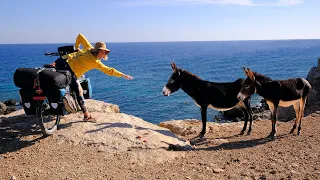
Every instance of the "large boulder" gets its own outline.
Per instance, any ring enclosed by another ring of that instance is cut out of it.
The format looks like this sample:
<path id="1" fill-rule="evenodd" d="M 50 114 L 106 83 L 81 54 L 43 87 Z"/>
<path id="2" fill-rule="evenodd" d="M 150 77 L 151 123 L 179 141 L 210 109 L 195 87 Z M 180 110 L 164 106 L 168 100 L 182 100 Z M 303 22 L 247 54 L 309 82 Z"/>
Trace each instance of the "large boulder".
<path id="1" fill-rule="evenodd" d="M 312 67 L 307 76 L 307 79 L 312 86 L 312 90 L 308 98 L 307 106 L 310 105 L 320 105 L 320 94 L 319 96 L 320 88 L 320 57 L 318 60 L 318 67 Z"/>
<path id="2" fill-rule="evenodd" d="M 6 114 L 4 113 L 7 111 L 7 107 L 4 103 L 0 102 L 0 115 Z"/>

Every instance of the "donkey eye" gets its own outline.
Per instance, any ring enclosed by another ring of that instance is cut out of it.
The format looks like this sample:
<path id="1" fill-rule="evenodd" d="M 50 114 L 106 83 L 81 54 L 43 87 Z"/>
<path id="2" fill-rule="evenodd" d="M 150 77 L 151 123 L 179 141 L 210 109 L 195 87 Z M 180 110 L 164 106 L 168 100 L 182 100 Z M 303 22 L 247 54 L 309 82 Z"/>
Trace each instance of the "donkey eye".
<path id="1" fill-rule="evenodd" d="M 169 83 L 174 83 L 175 80 L 174 79 L 170 79 Z"/>
<path id="2" fill-rule="evenodd" d="M 248 89 L 250 86 L 249 85 L 245 85 L 245 89 Z"/>

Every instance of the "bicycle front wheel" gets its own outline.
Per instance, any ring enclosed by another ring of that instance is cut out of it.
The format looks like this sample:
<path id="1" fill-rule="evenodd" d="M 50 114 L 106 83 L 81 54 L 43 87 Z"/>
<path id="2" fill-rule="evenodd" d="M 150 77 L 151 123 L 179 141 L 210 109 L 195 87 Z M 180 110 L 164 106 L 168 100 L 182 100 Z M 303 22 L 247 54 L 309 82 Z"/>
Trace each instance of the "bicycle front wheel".
<path id="1" fill-rule="evenodd" d="M 58 126 L 60 121 L 60 115 L 53 115 L 49 113 L 49 111 L 50 107 L 48 103 L 40 102 L 39 103 L 38 110 L 37 114 L 39 118 L 39 123 L 42 133 L 46 136 L 52 135 L 57 129 Z"/>

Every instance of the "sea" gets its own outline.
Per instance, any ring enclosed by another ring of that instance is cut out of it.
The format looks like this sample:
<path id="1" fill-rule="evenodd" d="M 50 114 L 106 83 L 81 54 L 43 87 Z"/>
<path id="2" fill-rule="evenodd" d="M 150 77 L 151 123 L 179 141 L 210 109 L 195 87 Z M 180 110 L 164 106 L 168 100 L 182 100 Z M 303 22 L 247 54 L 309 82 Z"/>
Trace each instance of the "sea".
<path id="1" fill-rule="evenodd" d="M 143 42 L 121 43 L 107 43 L 107 47 L 111 50 L 108 61 L 103 61 L 104 64 L 134 77 L 132 81 L 106 75 L 98 70 L 91 70 L 85 74 L 91 81 L 93 92 L 92 98 L 110 103 L 119 105 L 121 112 L 139 117 L 151 123 L 157 124 L 160 122 L 175 119 L 201 119 L 199 107 L 195 105 L 192 99 L 185 93 L 181 89 L 167 97 L 161 93 L 172 72 L 170 62 L 175 62 L 179 68 L 187 70 L 205 80 L 216 82 L 230 82 L 240 78 L 246 78 L 242 67 L 247 67 L 254 71 L 261 73 L 273 79 L 284 79 L 298 77 L 306 78 L 311 68 L 317 66 L 320 55 L 320 40 L 258 40 L 256 41 L 215 41 L 193 42 Z M 59 46 L 72 45 L 71 43 L 60 43 L 58 44 L 0 44 L 0 73 L 0 101 L 5 101 L 9 99 L 15 99 L 18 103 L 20 99 L 18 92 L 19 88 L 14 85 L 13 74 L 17 68 L 39 67 L 55 61 L 57 57 L 44 56 L 44 52 L 56 52 Z M 208 121 L 213 121 L 220 112 L 209 109 L 208 114 Z M 261 97 L 255 94 L 250 105 L 254 106 L 259 105 Z"/>

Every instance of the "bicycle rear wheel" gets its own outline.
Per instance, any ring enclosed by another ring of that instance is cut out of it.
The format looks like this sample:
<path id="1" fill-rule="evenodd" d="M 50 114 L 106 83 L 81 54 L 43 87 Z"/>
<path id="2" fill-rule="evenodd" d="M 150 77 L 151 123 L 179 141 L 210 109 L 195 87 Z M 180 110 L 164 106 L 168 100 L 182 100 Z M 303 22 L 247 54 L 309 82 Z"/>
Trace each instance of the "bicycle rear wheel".
<path id="1" fill-rule="evenodd" d="M 49 104 L 44 102 L 39 102 L 38 107 L 37 114 L 39 118 L 39 123 L 42 133 L 47 136 L 50 135 L 51 135 L 56 131 L 60 121 L 60 115 L 53 115 L 49 112 L 50 108 Z"/>

